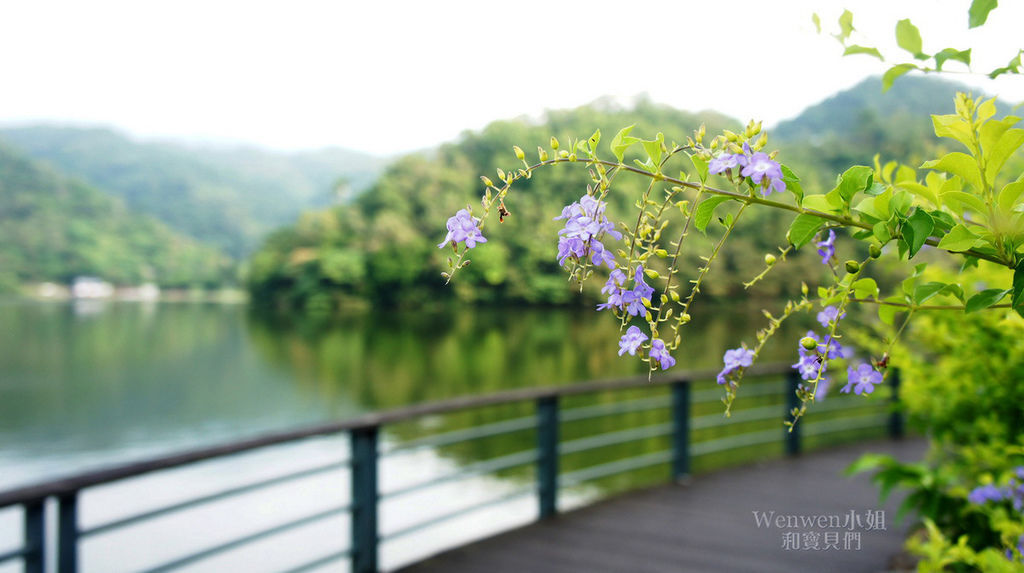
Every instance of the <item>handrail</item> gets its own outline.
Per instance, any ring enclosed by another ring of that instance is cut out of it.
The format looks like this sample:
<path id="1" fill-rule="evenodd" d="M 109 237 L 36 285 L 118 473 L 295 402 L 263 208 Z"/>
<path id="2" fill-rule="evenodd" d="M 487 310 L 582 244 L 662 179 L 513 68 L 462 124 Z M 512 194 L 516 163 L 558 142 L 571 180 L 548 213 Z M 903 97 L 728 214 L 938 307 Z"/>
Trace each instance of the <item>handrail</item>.
<path id="1" fill-rule="evenodd" d="M 902 417 L 898 410 L 864 413 L 863 405 L 840 399 L 824 404 L 823 411 L 847 410 L 858 414 L 824 421 L 807 420 L 786 434 L 783 428 L 708 435 L 706 430 L 723 426 L 724 418 L 692 407 L 720 399 L 721 388 L 691 391 L 691 381 L 712 380 L 717 371 L 699 370 L 648 377 L 623 378 L 499 392 L 480 396 L 468 396 L 367 414 L 344 421 L 326 423 L 99 470 L 0 492 L 0 508 L 21 504 L 24 509 L 23 546 L 0 553 L 0 563 L 20 558 L 27 573 L 44 572 L 48 555 L 56 555 L 58 573 L 76 573 L 80 539 L 228 497 L 330 471 L 350 468 L 350 499 L 349 503 L 245 535 L 147 569 L 154 572 L 174 569 L 290 529 L 346 512 L 350 515 L 351 545 L 346 549 L 327 553 L 293 569 L 301 572 L 349 556 L 354 572 L 376 571 L 380 543 L 535 491 L 541 520 L 558 513 L 558 489 L 660 464 L 668 464 L 673 481 L 690 474 L 690 457 L 780 441 L 790 456 L 801 452 L 801 428 L 814 435 L 879 426 L 888 416 L 888 434 L 894 438 L 903 435 Z M 351 441 L 348 461 L 317 466 L 224 489 L 84 528 L 78 522 L 79 493 L 87 488 L 166 469 L 309 438 L 347 433 Z M 534 483 L 489 500 L 445 512 L 386 533 L 379 531 L 378 514 L 381 503 L 408 493 L 478 475 L 485 475 L 528 464 L 536 464 Z M 456 471 L 381 492 L 378 480 L 380 461 L 393 454 L 528 431 L 535 432 L 535 446 L 462 466 Z M 380 437 L 383 427 L 427 416 L 522 402 L 534 402 L 534 414 L 433 434 L 382 448 Z M 669 448 L 598 463 L 560 472 L 561 457 L 657 437 L 657 448 L 668 442 Z M 754 366 L 748 370 L 747 396 L 777 396 L 782 388 L 770 382 L 758 383 L 753 379 L 785 375 L 790 402 L 800 381 L 789 364 Z M 559 404 L 563 397 L 669 385 L 669 394 L 563 408 Z M 634 426 L 580 436 L 577 421 L 663 409 L 669 416 L 665 422 L 658 413 Z M 732 422 L 762 422 L 789 411 L 790 404 L 782 411 L 778 405 L 755 405 L 735 411 Z M 46 528 L 46 502 L 56 497 L 56 528 Z M 891 403 L 898 403 L 899 372 L 891 376 Z M 691 431 L 703 433 L 705 440 L 691 442 Z M 564 440 L 559 437 L 563 423 L 572 436 Z M 47 529 L 57 531 L 47 544 Z"/>
<path id="2" fill-rule="evenodd" d="M 159 457 L 124 465 L 87 472 L 72 476 L 0 492 L 0 508 L 42 500 L 48 497 L 66 495 L 89 487 L 138 476 L 155 471 L 173 468 L 211 459 L 309 438 L 397 423 L 424 416 L 443 414 L 461 410 L 548 398 L 554 398 L 613 390 L 671 384 L 682 379 L 692 380 L 715 378 L 718 370 L 700 370 L 653 376 L 649 381 L 645 376 L 575 383 L 559 386 L 519 389 L 477 396 L 469 396 L 403 407 L 364 415 L 338 422 L 332 422 L 284 432 L 277 432 L 245 440 Z M 747 376 L 782 374 L 791 371 L 791 366 L 780 364 L 749 367 Z"/>

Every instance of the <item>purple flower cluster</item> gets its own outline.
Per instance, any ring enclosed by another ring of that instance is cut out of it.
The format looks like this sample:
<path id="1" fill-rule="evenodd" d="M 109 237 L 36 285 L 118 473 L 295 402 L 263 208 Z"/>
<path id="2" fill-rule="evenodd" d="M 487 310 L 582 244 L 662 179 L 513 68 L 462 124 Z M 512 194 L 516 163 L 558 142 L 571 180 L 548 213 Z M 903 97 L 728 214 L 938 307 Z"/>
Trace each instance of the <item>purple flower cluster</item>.
<path id="1" fill-rule="evenodd" d="M 455 216 L 449 218 L 446 225 L 448 231 L 446 237 L 437 247 L 443 248 L 447 245 L 453 243 L 465 242 L 467 248 L 474 248 L 477 243 L 483 243 L 488 242 L 478 227 L 479 218 L 474 218 L 467 209 L 462 209 L 457 212 Z"/>
<path id="2" fill-rule="evenodd" d="M 791 366 L 797 370 L 803 380 L 812 381 L 818 378 L 819 370 L 822 375 L 818 387 L 818 392 L 824 394 L 831 380 L 824 376 L 829 360 L 851 357 L 853 353 L 852 348 L 841 345 L 830 336 L 826 335 L 823 340 L 815 331 L 807 331 L 806 338 L 812 339 L 816 344 L 814 348 L 808 349 L 801 344 L 798 345 L 799 361 Z M 826 389 L 822 390 L 823 383 Z"/>
<path id="3" fill-rule="evenodd" d="M 773 192 L 784 192 L 786 188 L 780 164 L 772 159 L 769 155 L 763 152 L 752 152 L 748 144 L 744 142 L 742 154 L 723 154 L 712 159 L 707 166 L 711 174 L 731 173 L 732 168 L 741 167 L 740 175 L 751 179 L 753 183 L 762 187 L 761 192 L 763 196 L 767 196 Z"/>
<path id="4" fill-rule="evenodd" d="M 676 360 L 669 353 L 664 342 L 658 338 L 654 338 L 651 343 L 650 358 L 658 361 L 662 370 L 666 370 L 676 364 Z"/>
<path id="5" fill-rule="evenodd" d="M 872 393 L 876 385 L 881 384 L 883 380 L 882 374 L 874 369 L 869 363 L 861 363 L 856 368 L 851 365 L 848 368 L 848 383 L 839 391 L 842 393 L 849 393 L 852 389 L 856 395 Z"/>
<path id="6" fill-rule="evenodd" d="M 1017 512 L 1024 511 L 1024 466 L 1015 468 L 1015 474 L 1006 486 L 1000 487 L 990 484 L 983 485 L 976 488 L 969 493 L 967 498 L 970 503 L 977 505 L 983 505 L 990 502 L 998 503 L 1004 501 L 1010 501 Z"/>
<path id="7" fill-rule="evenodd" d="M 648 339 L 648 336 L 641 331 L 639 327 L 635 326 L 630 326 L 626 333 L 621 338 L 619 343 L 620 349 L 617 355 L 621 356 L 627 352 L 631 355 L 635 355 L 641 344 Z"/>
<path id="8" fill-rule="evenodd" d="M 724 366 L 717 376 L 717 383 L 722 385 L 726 384 L 728 375 L 741 368 L 745 368 L 751 366 L 753 361 L 754 355 L 753 351 L 741 346 L 740 348 L 732 349 L 726 351 L 723 357 Z"/>
<path id="9" fill-rule="evenodd" d="M 828 234 L 828 238 L 816 243 L 818 249 L 818 253 L 822 258 L 822 264 L 828 265 L 835 256 L 835 249 L 834 244 L 836 236 L 833 229 L 829 229 Z"/>
<path id="10" fill-rule="evenodd" d="M 637 316 L 645 313 L 644 299 L 650 300 L 655 290 L 644 281 L 644 268 L 638 264 L 633 278 L 634 288 L 626 291 L 625 286 L 627 279 L 624 272 L 619 269 L 613 270 L 601 292 L 608 295 L 607 302 L 597 306 L 597 310 L 603 310 L 611 308 L 616 308 L 623 310 L 631 316 Z"/>
<path id="11" fill-rule="evenodd" d="M 554 218 L 554 220 L 565 219 L 565 226 L 559 233 L 558 256 L 560 265 L 564 266 L 570 257 L 576 260 L 585 260 L 589 254 L 592 264 L 599 266 L 605 263 L 610 269 L 615 269 L 615 258 L 611 251 L 607 249 L 599 238 L 606 233 L 619 241 L 623 237 L 605 215 L 606 203 L 588 195 L 583 195 L 580 200 L 564 207 L 560 216 Z"/>

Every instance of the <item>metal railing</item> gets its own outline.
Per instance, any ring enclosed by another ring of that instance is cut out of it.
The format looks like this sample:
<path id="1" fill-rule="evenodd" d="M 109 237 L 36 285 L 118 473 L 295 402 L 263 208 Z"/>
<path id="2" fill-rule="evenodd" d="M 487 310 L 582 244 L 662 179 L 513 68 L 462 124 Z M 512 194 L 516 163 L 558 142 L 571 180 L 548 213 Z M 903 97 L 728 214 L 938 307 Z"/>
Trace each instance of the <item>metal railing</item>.
<path id="1" fill-rule="evenodd" d="M 863 415 L 834 417 L 834 413 L 863 408 L 865 402 L 843 397 L 815 405 L 815 412 L 830 412 L 827 421 L 801 421 L 791 433 L 783 427 L 715 437 L 693 442 L 691 433 L 737 424 L 782 419 L 792 406 L 792 402 L 739 409 L 727 420 L 718 412 L 694 416 L 694 406 L 720 400 L 721 388 L 691 391 L 692 381 L 713 380 L 716 371 L 692 371 L 657 377 L 579 383 L 557 387 L 516 390 L 405 407 L 338 422 L 158 458 L 12 490 L 0 492 L 0 509 L 19 505 L 23 512 L 23 540 L 20 547 L 0 554 L 0 564 L 20 560 L 26 573 L 46 572 L 48 556 L 54 555 L 56 572 L 75 573 L 79 568 L 79 545 L 83 539 L 240 494 L 339 469 L 350 468 L 350 502 L 227 541 L 144 570 L 149 573 L 173 570 L 304 525 L 347 513 L 350 519 L 350 546 L 288 570 L 296 573 L 348 558 L 354 572 L 377 571 L 380 544 L 477 510 L 536 493 L 540 520 L 557 514 L 559 489 L 653 466 L 668 465 L 668 479 L 678 480 L 690 474 L 692 457 L 781 442 L 788 456 L 800 454 L 803 437 L 886 426 L 889 437 L 902 437 L 903 425 L 898 406 L 899 372 L 890 376 L 890 396 L 881 406 L 885 411 Z M 313 437 L 347 433 L 350 440 L 350 459 L 249 483 L 85 528 L 79 524 L 79 498 L 82 490 L 133 477 Z M 382 535 L 377 521 L 380 502 L 443 483 L 531 465 L 535 467 L 535 483 L 468 507 L 460 507 Z M 457 471 L 381 493 L 378 483 L 381 458 L 531 430 L 536 433 L 535 447 L 464 465 Z M 381 452 L 381 430 L 403 422 L 494 406 L 534 402 L 534 414 L 402 441 Z M 560 428 L 577 421 L 667 409 L 668 421 L 560 440 Z M 793 395 L 799 380 L 787 365 L 752 367 L 745 376 L 744 397 Z M 561 472 L 561 457 L 654 438 L 668 440 L 668 448 Z M 559 405 L 568 397 L 658 388 L 670 387 L 668 394 L 566 408 Z M 57 504 L 56 527 L 47 527 L 46 501 Z M 784 385 L 754 382 L 767 379 L 785 380 Z"/>

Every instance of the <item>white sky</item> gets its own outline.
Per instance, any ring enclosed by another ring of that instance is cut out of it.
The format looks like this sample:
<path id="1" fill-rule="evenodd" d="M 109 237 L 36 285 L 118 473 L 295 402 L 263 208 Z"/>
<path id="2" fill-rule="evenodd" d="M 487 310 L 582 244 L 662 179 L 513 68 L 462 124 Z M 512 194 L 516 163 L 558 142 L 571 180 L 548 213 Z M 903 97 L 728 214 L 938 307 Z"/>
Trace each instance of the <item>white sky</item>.
<path id="1" fill-rule="evenodd" d="M 47 122 L 110 125 L 136 136 L 247 143 L 281 149 L 301 149 L 335 145 L 384 155 L 432 146 L 493 121 L 585 104 L 607 94 L 626 100 L 644 92 L 656 101 L 689 110 L 715 109 L 742 120 L 763 119 L 767 125 L 797 115 L 803 108 L 886 68 L 868 56 L 841 58 L 838 42 L 814 32 L 810 13 L 818 11 L 828 32 L 844 6 L 853 10 L 861 42 L 894 47 L 895 21 L 909 16 L 922 32 L 925 50 L 974 47 L 975 70 L 986 71 L 1005 64 L 1024 42 L 1014 26 L 1024 22 L 1024 3 L 1004 0 L 981 30 L 966 31 L 967 1 L 751 1 L 651 2 L 559 1 L 473 2 L 299 1 L 279 2 L 192 0 L 156 2 L 133 0 L 0 0 L 0 124 Z M 1024 79 L 1009 76 L 993 84 L 974 75 L 955 78 L 983 87 L 1011 101 L 1024 101 Z"/>

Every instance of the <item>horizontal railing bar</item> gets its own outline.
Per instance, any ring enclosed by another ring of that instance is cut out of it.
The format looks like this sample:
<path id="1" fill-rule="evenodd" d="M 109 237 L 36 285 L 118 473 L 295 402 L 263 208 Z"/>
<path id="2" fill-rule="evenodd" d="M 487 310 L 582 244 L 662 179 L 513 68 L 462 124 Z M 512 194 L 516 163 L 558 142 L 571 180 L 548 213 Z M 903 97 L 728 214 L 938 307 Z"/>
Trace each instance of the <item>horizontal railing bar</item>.
<path id="1" fill-rule="evenodd" d="M 142 573 L 157 573 L 172 570 L 255 541 L 279 533 L 347 512 L 351 508 L 347 505 L 339 508 L 335 508 L 304 517 L 233 540 L 201 551 L 193 554 L 143 571 Z"/>
<path id="2" fill-rule="evenodd" d="M 745 422 L 758 421 L 770 419 L 783 419 L 783 413 L 778 405 L 766 406 L 742 409 L 733 411 L 730 418 L 721 413 L 692 417 L 691 426 L 691 430 L 704 429 L 724 426 L 739 422 Z"/>
<path id="3" fill-rule="evenodd" d="M 320 557 L 314 560 L 285 571 L 284 573 L 303 573 L 333 562 L 351 555 L 351 549 L 346 549 L 324 556 Z"/>
<path id="4" fill-rule="evenodd" d="M 430 447 L 431 448 L 442 447 L 465 441 L 528 429 L 536 428 L 536 416 L 526 416 L 519 418 L 512 419 L 439 434 L 405 442 L 399 445 L 392 447 L 381 453 L 381 457 L 400 453 L 404 453 Z"/>
<path id="5" fill-rule="evenodd" d="M 874 414 L 876 415 L 859 416 L 808 423 L 803 430 L 805 436 L 810 435 L 817 435 L 834 432 L 848 430 L 856 430 L 876 426 L 882 429 L 886 429 L 885 425 L 888 420 L 888 414 Z"/>
<path id="6" fill-rule="evenodd" d="M 760 396 L 780 394 L 784 391 L 783 382 L 781 378 L 776 381 L 768 382 L 761 382 L 744 385 L 740 387 L 738 395 L 742 397 L 751 396 Z M 721 386 L 703 390 L 697 390 L 692 393 L 692 404 L 700 404 L 716 402 L 720 403 L 725 394 Z M 785 370 L 784 371 L 771 374 L 783 374 Z M 745 380 L 751 377 L 744 375 Z"/>
<path id="7" fill-rule="evenodd" d="M 672 405 L 669 396 L 660 396 L 651 398 L 645 398 L 608 404 L 602 404 L 561 410 L 559 414 L 560 422 L 572 422 L 618 414 L 666 408 Z"/>
<path id="8" fill-rule="evenodd" d="M 50 496 L 70 494 L 88 487 L 132 477 L 155 471 L 303 439 L 396 423 L 419 417 L 544 398 L 577 395 L 613 390 L 671 384 L 684 381 L 714 379 L 719 370 L 679 371 L 650 378 L 644 376 L 598 381 L 572 383 L 559 386 L 520 389 L 414 405 L 381 412 L 367 414 L 346 420 L 327 423 L 186 452 L 84 473 L 59 479 L 0 492 L 0 508 L 44 499 Z M 788 364 L 753 365 L 745 372 L 748 378 L 782 374 L 791 370 Z"/>
<path id="9" fill-rule="evenodd" d="M 169 506 L 160 508 L 79 531 L 80 536 L 90 536 L 163 515 L 183 510 L 234 495 L 245 493 L 278 484 L 296 480 L 331 471 L 349 467 L 351 461 L 344 461 L 309 469 L 225 490 Z"/>
<path id="10" fill-rule="evenodd" d="M 673 423 L 660 423 L 617 431 L 604 433 L 559 443 L 559 453 L 564 454 L 569 454 L 581 452 L 607 446 L 629 442 L 634 440 L 667 435 L 673 432 Z"/>
<path id="11" fill-rule="evenodd" d="M 0 553 L 0 564 L 10 560 L 24 557 L 31 553 L 34 548 L 28 547 L 23 547 L 18 549 L 12 550 L 5 553 Z"/>
<path id="12" fill-rule="evenodd" d="M 458 471 L 383 493 L 379 497 L 385 499 L 396 497 L 429 487 L 452 481 L 489 473 L 534 462 L 538 459 L 538 452 L 534 449 L 517 452 L 468 465 Z"/>
<path id="13" fill-rule="evenodd" d="M 691 455 L 695 456 L 768 443 L 775 442 L 782 443 L 784 428 L 781 424 L 777 429 L 746 433 L 698 442 L 691 445 Z"/>
<path id="14" fill-rule="evenodd" d="M 671 461 L 673 453 L 670 449 L 661 451 L 596 465 L 563 474 L 559 478 L 561 484 L 565 486 L 574 486 L 583 482 L 620 473 Z"/>
<path id="15" fill-rule="evenodd" d="M 381 541 L 388 541 L 463 515 L 467 513 L 509 501 L 527 494 L 533 494 L 537 489 L 532 485 L 521 488 L 510 493 L 488 501 L 462 508 L 398 530 L 389 533 L 380 537 Z"/>

